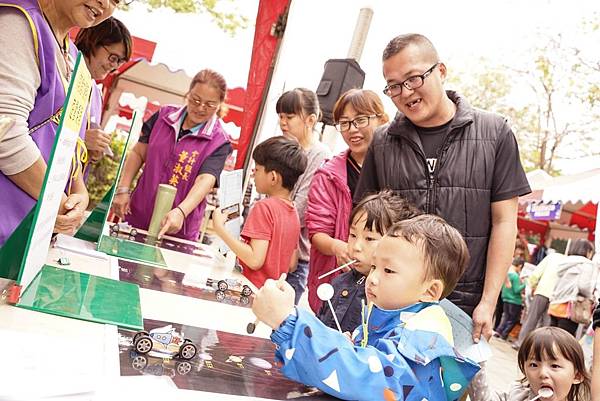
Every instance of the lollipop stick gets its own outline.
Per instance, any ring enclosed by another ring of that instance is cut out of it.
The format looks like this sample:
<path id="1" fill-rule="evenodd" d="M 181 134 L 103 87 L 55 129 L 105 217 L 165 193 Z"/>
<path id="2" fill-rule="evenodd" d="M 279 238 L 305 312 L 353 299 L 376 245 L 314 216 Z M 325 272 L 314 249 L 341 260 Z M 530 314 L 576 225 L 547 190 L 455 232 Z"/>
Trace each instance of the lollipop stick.
<path id="1" fill-rule="evenodd" d="M 343 332 L 333 307 L 331 302 L 328 298 L 327 302 L 331 311 L 335 322 L 338 330 L 339 330 L 339 332 L 343 334 Z"/>
<path id="2" fill-rule="evenodd" d="M 248 334 L 253 334 L 260 321 L 257 317 L 254 322 L 251 322 L 247 324 L 246 330 Z M 287 276 L 285 273 L 281 275 L 277 281 L 277 287 L 281 290 L 283 287 L 283 285 Z"/>
<path id="3" fill-rule="evenodd" d="M 356 262 L 358 260 L 351 260 L 351 261 L 336 268 L 326 273 L 325 273 L 318 277 L 319 280 L 332 274 L 340 270 L 345 268 L 350 265 Z"/>

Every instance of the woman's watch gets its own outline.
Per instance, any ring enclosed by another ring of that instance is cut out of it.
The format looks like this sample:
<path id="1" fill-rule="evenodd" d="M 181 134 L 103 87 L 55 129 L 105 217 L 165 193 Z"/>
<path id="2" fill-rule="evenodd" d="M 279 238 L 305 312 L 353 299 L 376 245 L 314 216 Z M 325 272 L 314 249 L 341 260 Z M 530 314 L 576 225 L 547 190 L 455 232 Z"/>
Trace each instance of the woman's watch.
<path id="1" fill-rule="evenodd" d="M 116 195 L 123 194 L 125 193 L 130 194 L 131 192 L 131 190 L 127 187 L 117 187 L 115 194 Z"/>

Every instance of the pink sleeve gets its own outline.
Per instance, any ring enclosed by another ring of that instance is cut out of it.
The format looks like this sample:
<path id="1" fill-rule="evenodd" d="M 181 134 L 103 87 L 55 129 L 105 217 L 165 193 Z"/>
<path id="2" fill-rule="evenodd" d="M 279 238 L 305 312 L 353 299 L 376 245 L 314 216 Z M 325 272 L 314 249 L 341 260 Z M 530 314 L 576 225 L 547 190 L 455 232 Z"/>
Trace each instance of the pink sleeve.
<path id="1" fill-rule="evenodd" d="M 250 211 L 247 218 L 240 236 L 246 239 L 254 239 L 271 240 L 272 235 L 273 219 L 269 204 L 268 204 L 267 200 L 261 200 L 254 205 Z"/>
<path id="2" fill-rule="evenodd" d="M 336 211 L 335 209 L 338 205 L 331 192 L 331 183 L 324 174 L 318 171 L 313 178 L 308 196 L 308 203 L 305 215 L 306 226 L 308 229 L 310 239 L 315 233 L 323 233 L 333 237 L 335 232 L 336 220 Z"/>

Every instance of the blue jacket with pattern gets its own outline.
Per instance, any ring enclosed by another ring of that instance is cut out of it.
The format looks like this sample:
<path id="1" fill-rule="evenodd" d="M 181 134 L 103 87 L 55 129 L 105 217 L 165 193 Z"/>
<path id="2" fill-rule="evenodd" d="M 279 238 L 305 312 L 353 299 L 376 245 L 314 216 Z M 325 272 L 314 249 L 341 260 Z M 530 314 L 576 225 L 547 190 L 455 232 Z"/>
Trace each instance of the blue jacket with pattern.
<path id="1" fill-rule="evenodd" d="M 397 310 L 383 310 L 376 307 L 363 309 L 363 324 L 354 332 L 354 345 L 342 334 L 325 326 L 310 312 L 298 309 L 296 315 L 290 315 L 282 325 L 272 333 L 271 338 L 276 345 L 276 359 L 283 364 L 281 372 L 289 378 L 317 388 L 336 397 L 347 400 L 450 401 L 458 400 L 479 368 L 477 364 L 459 355 L 453 347 L 452 330 L 450 323 L 442 308 L 436 303 L 419 303 Z"/>

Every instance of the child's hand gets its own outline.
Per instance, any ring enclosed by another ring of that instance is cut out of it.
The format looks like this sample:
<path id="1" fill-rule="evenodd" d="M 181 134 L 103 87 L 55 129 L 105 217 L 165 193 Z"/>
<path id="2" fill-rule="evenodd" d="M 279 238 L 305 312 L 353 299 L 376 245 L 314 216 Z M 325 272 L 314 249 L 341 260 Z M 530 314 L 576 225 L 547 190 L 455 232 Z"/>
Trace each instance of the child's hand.
<path id="1" fill-rule="evenodd" d="M 264 323 L 274 329 L 277 329 L 281 324 L 290 314 L 294 309 L 295 290 L 285 281 L 285 274 L 281 274 L 283 275 L 276 281 L 269 278 L 255 296 L 252 305 L 252 309 L 257 318 Z"/>
<path id="2" fill-rule="evenodd" d="M 227 219 L 227 215 L 226 215 L 222 212 L 220 208 L 215 208 L 212 213 L 212 216 L 213 226 L 216 232 L 218 233 L 223 230 L 224 230 L 225 223 Z"/>
<path id="3" fill-rule="evenodd" d="M 333 250 L 335 254 L 338 267 L 351 261 L 352 259 L 349 254 L 348 245 L 346 242 L 339 240 L 335 240 L 333 247 Z M 348 271 L 352 268 L 348 267 L 347 269 L 343 269 L 344 271 Z"/>

